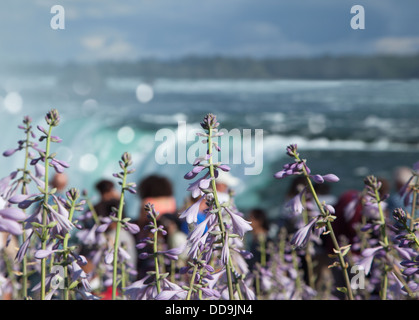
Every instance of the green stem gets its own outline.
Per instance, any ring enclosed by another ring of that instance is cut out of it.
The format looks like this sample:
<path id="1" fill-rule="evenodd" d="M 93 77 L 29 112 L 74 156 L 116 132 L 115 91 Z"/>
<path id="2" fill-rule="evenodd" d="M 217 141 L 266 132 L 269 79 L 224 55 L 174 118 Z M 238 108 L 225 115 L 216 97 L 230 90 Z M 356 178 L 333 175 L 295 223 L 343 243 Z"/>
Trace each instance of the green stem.
<path id="1" fill-rule="evenodd" d="M 331 238 L 335 249 L 338 255 L 338 257 L 341 267 L 347 289 L 347 293 L 349 300 L 353 300 L 353 295 L 349 278 L 347 270 L 348 267 L 343 256 L 338 242 L 335 235 L 331 224 L 329 220 L 327 220 L 326 225 Z M 319 200 L 316 192 L 304 164 L 303 167 L 303 171 L 309 186 L 311 192 L 318 208 L 323 216 L 326 217 L 327 215 L 324 209 Z M 299 161 L 301 161 L 297 155 L 296 158 Z"/>
<path id="2" fill-rule="evenodd" d="M 63 241 L 64 261 L 64 277 L 65 281 L 64 296 L 64 300 L 69 300 L 69 287 L 70 285 L 68 275 L 68 267 L 67 263 L 68 255 L 67 248 L 68 250 L 68 242 L 70 237 L 70 233 L 67 233 Z M 73 200 L 71 204 L 71 206 L 69 214 L 69 221 L 72 222 L 73 217 L 75 209 L 76 201 L 77 200 Z"/>
<path id="3" fill-rule="evenodd" d="M 306 249 L 305 250 L 305 259 L 307 266 L 307 276 L 310 288 L 316 289 L 315 288 L 314 270 L 312 258 L 310 252 L 312 248 L 312 246 L 311 242 L 309 242 Z M 309 223 L 308 210 L 304 209 L 302 213 L 304 222 L 305 225 Z M 306 208 L 305 203 L 306 203 L 305 196 L 303 196 L 303 207 Z"/>
<path id="4" fill-rule="evenodd" d="M 410 227 L 413 229 L 415 221 L 416 211 L 417 196 L 419 184 L 418 185 L 419 179 L 419 177 L 416 176 L 416 182 L 413 189 L 413 193 L 412 206 L 410 223 Z"/>
<path id="5" fill-rule="evenodd" d="M 258 298 L 259 300 L 261 292 L 260 291 L 260 275 L 257 271 L 253 272 L 255 273 L 255 285 L 256 295 Z"/>
<path id="6" fill-rule="evenodd" d="M 286 232 L 285 228 L 281 228 L 279 238 L 279 259 L 281 264 L 284 264 L 285 262 L 285 254 L 286 236 Z"/>
<path id="7" fill-rule="evenodd" d="M 377 189 L 374 190 L 380 216 L 380 220 L 381 224 L 380 229 L 382 240 L 384 242 L 385 246 L 385 250 L 388 251 L 388 247 L 389 243 L 387 234 L 386 229 L 386 225 L 384 213 L 380 204 L 380 202 L 381 202 L 379 193 Z M 384 271 L 383 269 L 384 274 L 382 280 L 382 286 L 380 296 L 382 300 L 387 300 L 388 274 L 386 269 L 387 269 L 385 265 L 384 266 Z"/>
<path id="8" fill-rule="evenodd" d="M 226 236 L 226 232 L 223 221 L 220 203 L 219 203 L 216 186 L 215 176 L 213 163 L 212 158 L 212 148 L 213 150 L 212 141 L 212 129 L 213 128 L 209 127 L 208 132 L 208 152 L 211 156 L 208 160 L 209 165 L 209 169 L 210 175 L 212 179 L 211 184 L 213 192 L 214 200 L 216 207 L 218 218 L 219 227 L 222 233 L 222 242 L 223 246 L 226 245 L 226 240 L 228 243 L 228 239 Z M 228 289 L 230 300 L 234 300 L 234 295 L 232 279 L 231 268 L 231 262 L 230 264 L 231 258 L 229 254 L 228 260 L 226 266 L 226 273 L 227 277 Z"/>
<path id="9" fill-rule="evenodd" d="M 407 292 L 410 297 L 414 297 L 415 294 L 413 293 L 407 284 L 404 278 L 400 273 L 400 271 L 399 267 L 395 264 L 393 264 L 393 266 L 394 274 L 403 285 Z"/>
<path id="10" fill-rule="evenodd" d="M 415 243 L 417 247 L 418 250 L 419 248 L 419 240 L 416 235 L 414 231 L 414 229 L 410 229 L 408 225 L 406 224 L 408 223 L 403 223 L 404 229 L 408 232 L 415 242 Z"/>
<path id="11" fill-rule="evenodd" d="M 239 300 L 244 300 L 243 296 L 241 291 L 239 282 L 237 281 L 235 284 L 236 290 L 238 294 L 239 298 Z"/>
<path id="12" fill-rule="evenodd" d="M 157 253 L 158 251 L 158 227 L 156 218 L 153 215 L 154 228 L 157 230 L 154 233 L 153 249 L 154 255 L 155 271 L 156 283 L 157 293 L 159 294 L 161 291 L 160 281 L 160 277 L 159 258 Z"/>
<path id="13" fill-rule="evenodd" d="M 23 173 L 22 192 L 22 194 L 28 194 L 27 187 L 27 171 L 29 155 L 30 131 L 30 127 L 27 123 L 26 134 L 25 153 Z M 26 254 L 25 254 L 22 261 L 22 295 L 24 299 L 27 297 L 28 284 L 27 263 L 27 259 Z M 22 241 L 24 242 L 27 240 L 26 233 L 24 230 L 22 237 Z M 26 214 L 26 210 L 22 210 L 25 212 Z"/>
<path id="14" fill-rule="evenodd" d="M 49 162 L 51 135 L 52 130 L 52 126 L 50 124 L 46 141 L 45 164 L 45 181 L 44 179 L 45 184 L 43 206 L 42 223 L 41 246 L 44 251 L 46 249 L 47 237 L 47 213 L 48 215 L 47 207 L 49 196 Z M 45 284 L 46 276 L 46 258 L 41 259 L 41 291 L 40 296 L 42 301 L 45 299 L 45 295 L 46 283 Z"/>
<path id="15" fill-rule="evenodd" d="M 295 250 L 292 250 L 292 258 L 293 266 L 296 272 L 296 278 L 295 282 L 296 284 L 296 288 L 298 292 L 301 292 L 301 287 L 302 289 L 300 276 L 299 271 L 299 269 L 296 252 Z"/>
<path id="16" fill-rule="evenodd" d="M 96 225 L 100 225 L 100 223 L 96 210 L 95 210 L 93 205 L 92 203 L 88 197 L 85 198 L 85 199 L 89 209 L 92 214 L 92 216 Z"/>
<path id="17" fill-rule="evenodd" d="M 127 278 L 126 280 L 127 275 L 126 271 L 126 267 L 124 263 L 122 263 L 121 268 L 121 288 L 125 288 L 126 284 L 126 283 Z"/>
<path id="18" fill-rule="evenodd" d="M 169 280 L 173 283 L 175 282 L 175 278 L 176 266 L 176 262 L 175 260 L 171 260 L 170 265 L 170 279 L 172 280 Z"/>
<path id="19" fill-rule="evenodd" d="M 194 266 L 193 272 L 190 281 L 188 293 L 186 299 L 186 300 L 190 300 L 192 292 L 193 292 L 193 286 L 195 279 L 198 268 L 198 264 L 196 263 Z"/>
<path id="20" fill-rule="evenodd" d="M 122 191 L 120 199 L 118 212 L 117 217 L 117 224 L 116 228 L 114 245 L 113 264 L 113 272 L 112 295 L 112 300 L 116 299 L 117 292 L 117 288 L 118 280 L 117 282 L 118 266 L 118 256 L 119 242 L 121 226 L 122 215 L 124 204 L 124 193 L 126 186 L 127 170 L 125 166 L 124 171 L 122 186 Z"/>
<path id="21" fill-rule="evenodd" d="M 264 267 L 266 266 L 266 240 L 264 235 L 263 235 L 259 237 L 260 248 L 261 256 L 261 266 Z"/>

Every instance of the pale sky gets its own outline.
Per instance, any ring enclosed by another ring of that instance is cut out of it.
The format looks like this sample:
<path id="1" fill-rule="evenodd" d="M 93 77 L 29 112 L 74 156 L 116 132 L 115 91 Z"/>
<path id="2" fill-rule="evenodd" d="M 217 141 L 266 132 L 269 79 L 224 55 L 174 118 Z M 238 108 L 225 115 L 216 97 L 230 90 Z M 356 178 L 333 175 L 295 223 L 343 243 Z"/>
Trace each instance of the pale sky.
<path id="1" fill-rule="evenodd" d="M 0 63 L 38 61 L 64 62 L 69 61 L 128 60 L 150 57 L 175 58 L 190 55 L 213 55 L 267 57 L 282 57 L 355 54 L 410 54 L 419 52 L 419 0 L 364 0 L 360 1 L 336 0 L 204 0 L 19 0 L 1 0 L 0 5 Z M 353 15 L 350 11 L 353 5 L 362 5 L 365 10 L 365 30 L 353 30 L 349 24 Z M 51 7 L 58 4 L 65 8 L 65 30 L 53 30 L 50 26 L 50 20 L 55 15 L 50 12 Z"/>

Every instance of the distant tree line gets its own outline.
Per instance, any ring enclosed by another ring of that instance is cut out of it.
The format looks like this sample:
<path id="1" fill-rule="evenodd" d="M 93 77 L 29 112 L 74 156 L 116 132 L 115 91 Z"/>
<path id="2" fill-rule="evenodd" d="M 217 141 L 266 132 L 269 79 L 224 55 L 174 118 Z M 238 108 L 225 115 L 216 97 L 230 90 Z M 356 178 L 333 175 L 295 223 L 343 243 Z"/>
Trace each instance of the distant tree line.
<path id="1" fill-rule="evenodd" d="M 67 73 L 81 72 L 87 68 L 91 71 L 95 71 L 98 76 L 117 76 L 155 78 L 193 78 L 230 79 L 280 79 L 284 78 L 289 79 L 408 79 L 419 78 L 419 54 L 410 56 L 326 56 L 311 58 L 267 58 L 261 59 L 241 57 L 187 57 L 169 60 L 147 59 L 136 61 L 104 61 L 88 64 L 81 64 L 73 62 L 60 65 L 49 63 L 11 65 L 0 67 L 0 71 L 27 72 L 47 74 L 60 72 Z"/>

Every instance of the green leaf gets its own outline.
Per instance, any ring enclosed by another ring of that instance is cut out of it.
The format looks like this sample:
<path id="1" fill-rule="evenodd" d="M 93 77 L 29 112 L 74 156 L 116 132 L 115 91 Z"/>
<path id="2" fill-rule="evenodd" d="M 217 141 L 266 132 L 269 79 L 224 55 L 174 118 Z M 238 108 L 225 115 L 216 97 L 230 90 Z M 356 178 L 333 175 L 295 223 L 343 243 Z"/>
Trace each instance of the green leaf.
<path id="1" fill-rule="evenodd" d="M 31 225 L 34 227 L 39 228 L 43 226 L 42 224 L 36 222 L 32 222 Z"/>
<path id="2" fill-rule="evenodd" d="M 159 280 L 161 280 L 168 277 L 169 275 L 169 273 L 165 273 L 160 275 Z"/>
<path id="3" fill-rule="evenodd" d="M 349 252 L 351 245 L 347 245 L 347 246 L 342 247 L 339 249 L 343 250 L 342 252 L 342 256 L 344 256 Z"/>
<path id="4" fill-rule="evenodd" d="M 58 223 L 58 221 L 54 221 L 50 222 L 47 226 L 47 228 L 51 228 L 55 227 Z"/>
<path id="5" fill-rule="evenodd" d="M 348 291 L 346 287 L 337 287 L 336 289 L 339 291 L 345 293 L 346 295 Z"/>
<path id="6" fill-rule="evenodd" d="M 74 281 L 70 284 L 69 289 L 70 290 L 74 289 L 79 283 L 79 281 L 77 280 L 75 281 Z"/>

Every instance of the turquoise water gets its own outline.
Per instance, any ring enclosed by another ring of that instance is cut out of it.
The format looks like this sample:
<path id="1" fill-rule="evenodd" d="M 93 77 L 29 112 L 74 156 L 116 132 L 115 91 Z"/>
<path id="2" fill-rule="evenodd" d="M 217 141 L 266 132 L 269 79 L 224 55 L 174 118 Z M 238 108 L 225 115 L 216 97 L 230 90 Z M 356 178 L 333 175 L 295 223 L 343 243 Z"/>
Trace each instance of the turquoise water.
<path id="1" fill-rule="evenodd" d="M 256 129 L 263 129 L 263 152 L 256 155 L 263 163 L 263 170 L 257 175 L 246 175 L 243 169 L 250 166 L 245 164 L 241 153 L 242 164 L 230 164 L 233 174 L 243 182 L 237 187 L 237 204 L 244 211 L 256 206 L 264 207 L 274 216 L 290 181 L 277 181 L 272 176 L 289 160 L 284 156 L 286 145 L 297 142 L 302 156 L 307 159 L 313 171 L 323 174 L 333 172 L 342 179 L 331 191 L 337 195 L 349 188 L 362 188 L 365 174 L 373 174 L 390 179 L 394 168 L 401 165 L 410 166 L 419 159 L 419 80 L 401 81 L 338 80 L 334 81 L 270 80 L 216 80 L 156 79 L 150 82 L 140 78 L 110 78 L 32 75 L 17 77 L 3 75 L 0 79 L 0 126 L 2 130 L 0 150 L 11 149 L 22 136 L 17 127 L 24 115 L 32 116 L 36 124 L 42 124 L 44 115 L 50 108 L 57 108 L 62 116 L 62 123 L 54 132 L 64 140 L 61 144 L 53 145 L 58 157 L 69 162 L 71 167 L 68 171 L 71 186 L 89 190 L 95 198 L 94 183 L 102 177 L 110 178 L 112 173 L 119 171 L 118 160 L 124 151 L 131 152 L 137 169 L 131 180 L 137 182 L 146 175 L 156 173 L 168 176 L 174 184 L 179 207 L 187 194 L 184 190 L 189 185 L 182 177 L 190 168 L 189 163 L 160 165 L 156 159 L 156 149 L 163 143 L 155 139 L 159 129 L 168 129 L 177 136 L 178 122 L 185 123 L 187 130 L 195 130 L 206 113 L 216 113 L 222 127 L 229 130 L 237 129 L 242 135 L 245 129 L 250 129 L 253 137 Z M 21 155 L 0 160 L 0 177 L 4 176 L 22 162 Z M 128 216 L 136 217 L 139 205 L 136 197 L 129 195 L 128 200 Z M 254 151 L 254 140 L 252 145 L 242 141 L 240 148 Z M 136 96 L 136 90 L 140 84 L 146 84 L 145 89 Z M 174 151 L 179 149 L 179 141 L 175 140 Z M 186 150 L 197 141 L 192 141 L 186 144 Z M 176 153 L 175 160 L 182 159 L 182 154 Z M 238 150 L 231 147 L 231 157 Z"/>

